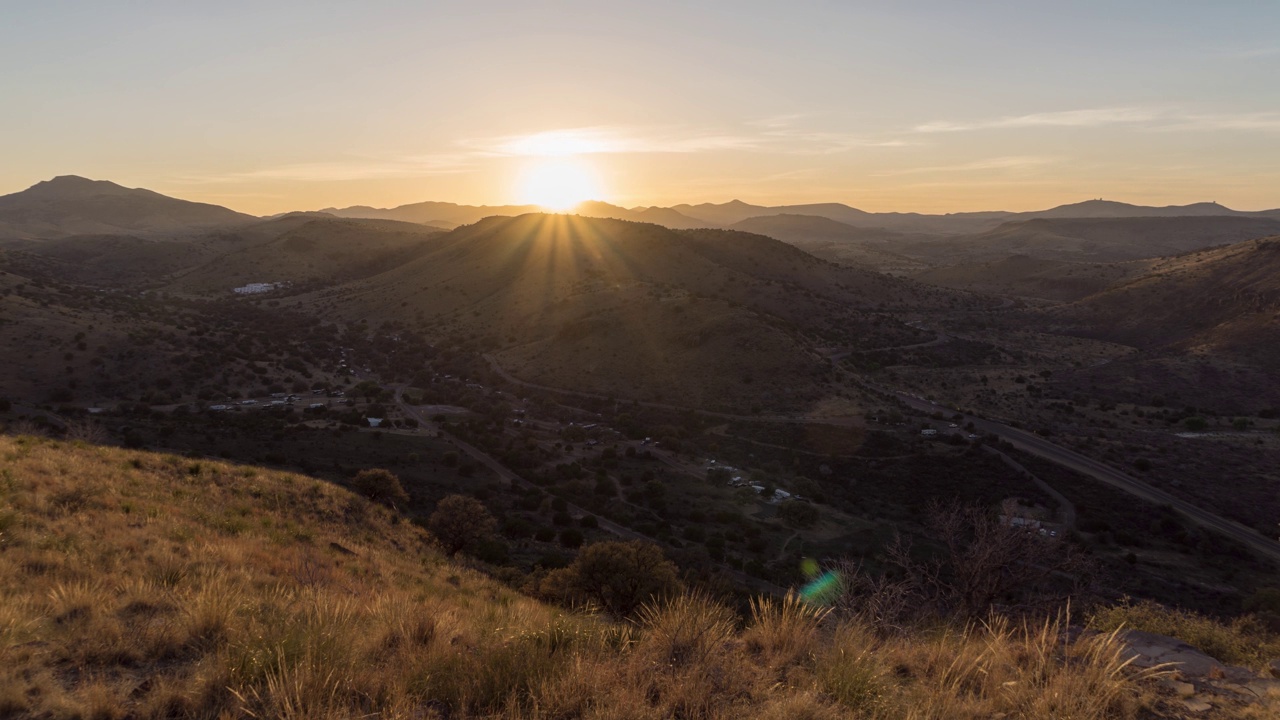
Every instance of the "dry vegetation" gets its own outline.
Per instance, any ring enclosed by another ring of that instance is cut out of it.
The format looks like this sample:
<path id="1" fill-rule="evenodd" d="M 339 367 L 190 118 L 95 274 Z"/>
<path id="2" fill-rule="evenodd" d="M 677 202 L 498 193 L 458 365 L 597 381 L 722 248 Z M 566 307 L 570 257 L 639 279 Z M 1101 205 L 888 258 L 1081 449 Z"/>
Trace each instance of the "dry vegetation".
<path id="1" fill-rule="evenodd" d="M 794 599 L 757 601 L 746 621 L 716 600 L 693 594 L 646 606 L 630 622 L 552 609 L 443 559 L 425 533 L 380 505 L 304 476 L 168 456 L 23 437 L 2 437 L 0 455 L 0 715 L 55 717 L 296 717 L 725 718 L 742 716 L 788 718 L 1137 718 L 1146 685 L 1123 661 L 1113 634 L 1086 634 L 1068 642 L 1061 622 L 1021 625 L 998 618 L 961 627 L 943 625 L 902 634 L 877 633 L 863 620 L 814 608 Z"/>

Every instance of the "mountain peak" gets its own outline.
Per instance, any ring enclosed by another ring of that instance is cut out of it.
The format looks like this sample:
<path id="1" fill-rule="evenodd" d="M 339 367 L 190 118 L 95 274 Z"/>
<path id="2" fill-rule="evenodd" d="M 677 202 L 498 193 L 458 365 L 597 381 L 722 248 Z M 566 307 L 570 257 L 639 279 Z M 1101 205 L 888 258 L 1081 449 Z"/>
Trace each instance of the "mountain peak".
<path id="1" fill-rule="evenodd" d="M 91 194 L 124 194 L 138 192 L 109 181 L 91 179 L 75 175 L 60 175 L 48 180 L 39 182 L 29 188 L 26 192 L 36 195 L 47 196 L 69 196 Z"/>

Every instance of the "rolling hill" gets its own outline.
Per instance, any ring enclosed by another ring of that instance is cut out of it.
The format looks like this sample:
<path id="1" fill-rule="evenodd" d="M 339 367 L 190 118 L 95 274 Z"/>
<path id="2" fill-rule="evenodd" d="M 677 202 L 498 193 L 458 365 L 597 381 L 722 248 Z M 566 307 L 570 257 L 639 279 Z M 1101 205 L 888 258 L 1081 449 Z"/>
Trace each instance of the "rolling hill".
<path id="1" fill-rule="evenodd" d="M 443 233 L 437 228 L 408 222 L 320 217 L 303 214 L 288 216 L 203 238 L 197 245 L 205 254 L 202 262 L 175 274 L 168 282 L 167 289 L 174 292 L 200 294 L 227 294 L 234 288 L 250 283 L 284 283 L 296 286 L 310 284 L 338 284 L 377 274 L 414 258 L 426 250 L 431 239 Z"/>
<path id="2" fill-rule="evenodd" d="M 0 248 L 0 268 L 33 278 L 62 281 L 100 287 L 134 288 L 154 286 L 166 276 L 211 258 L 215 253 L 212 249 L 191 243 L 123 235 L 82 235 L 46 240 L 10 242 Z"/>
<path id="3" fill-rule="evenodd" d="M 1036 258 L 1026 255 L 1012 255 L 1003 259 L 973 263 L 965 263 L 926 270 L 912 275 L 914 279 L 930 284 L 996 295 L 1034 298 L 1064 302 L 1074 301 L 1092 295 L 1143 272 L 1150 267 L 1150 261 L 1135 261 L 1124 263 L 1088 263 Z"/>
<path id="4" fill-rule="evenodd" d="M 815 215 L 778 214 L 749 218 L 729 226 L 733 230 L 765 235 L 794 245 L 818 257 L 836 262 L 864 267 L 896 274 L 917 270 L 924 266 L 920 262 L 894 252 L 894 244 L 918 237 L 877 228 L 862 228 Z"/>
<path id="5" fill-rule="evenodd" d="M 1213 203 L 1199 203 L 1183 206 L 1150 207 L 1110 201 L 1094 200 L 1059 206 L 1045 210 L 1019 213 L 1001 211 L 967 212 L 934 215 L 917 213 L 871 213 L 838 203 L 772 206 L 754 205 L 736 200 L 722 204 L 675 205 L 671 208 L 682 214 L 722 226 L 730 226 L 754 217 L 794 214 L 824 217 L 839 222 L 867 228 L 878 228 L 900 232 L 946 235 L 976 234 L 997 228 L 1001 223 L 1040 219 L 1118 218 L 1226 216 L 1280 219 L 1280 211 L 1241 212 Z"/>
<path id="6" fill-rule="evenodd" d="M 1006 223 L 995 229 L 979 235 L 906 245 L 902 251 L 915 256 L 931 258 L 938 262 L 949 256 L 970 261 L 998 259 L 1019 254 L 1041 259 L 1101 263 L 1129 261 L 1173 255 L 1212 246 L 1229 244 L 1280 233 L 1280 221 L 1258 217 L 1216 216 L 1171 217 L 1038 219 Z"/>
<path id="7" fill-rule="evenodd" d="M 539 207 L 530 205 L 474 206 L 443 202 L 428 201 L 389 208 L 375 208 L 367 206 L 353 206 L 345 208 L 326 208 L 320 211 L 337 217 L 390 220 L 433 225 L 450 228 L 473 223 L 490 216 L 512 216 L 541 211 Z"/>
<path id="8" fill-rule="evenodd" d="M 657 225 L 569 216 L 532 214 L 513 218 L 493 217 L 433 240 L 431 251 L 388 272 L 298 300 L 308 312 L 359 319 L 412 319 L 434 333 L 475 339 L 496 354 L 503 366 L 525 381 L 646 399 L 680 398 L 680 404 L 740 408 L 754 404 L 800 407 L 826 394 L 828 364 L 813 351 L 818 346 L 893 344 L 919 334 L 877 313 L 880 309 L 949 306 L 960 299 L 945 291 L 825 262 L 770 237 L 718 230 L 675 231 Z"/>
<path id="9" fill-rule="evenodd" d="M 1052 312 L 1054 319 L 1067 322 L 1081 332 L 1150 350 L 1238 358 L 1275 372 L 1280 369 L 1280 236 L 1189 253 L 1161 260 L 1142 275 Z"/>
<path id="10" fill-rule="evenodd" d="M 30 239 L 55 238 L 76 235 L 162 235 L 241 225 L 257 220 L 252 216 L 239 213 L 220 206 L 176 199 L 143 189 L 131 189 L 106 181 L 95 181 L 76 176 L 61 176 L 41 182 L 23 191 L 0 197 L 0 239 Z"/>

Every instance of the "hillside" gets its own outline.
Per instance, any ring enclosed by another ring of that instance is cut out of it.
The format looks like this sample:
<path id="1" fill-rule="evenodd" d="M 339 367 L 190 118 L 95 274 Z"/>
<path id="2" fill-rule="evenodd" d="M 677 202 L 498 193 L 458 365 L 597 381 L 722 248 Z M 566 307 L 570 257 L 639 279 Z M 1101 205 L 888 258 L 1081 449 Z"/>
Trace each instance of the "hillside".
<path id="1" fill-rule="evenodd" d="M 1021 214 L 1026 217 L 1049 218 L 1117 218 L 1162 217 L 1231 216 L 1243 216 L 1253 214 L 1233 210 L 1214 202 L 1203 202 L 1180 206 L 1169 206 L 1159 207 L 1134 205 L 1121 202 L 1098 199 L 1063 205 L 1047 210 Z"/>
<path id="2" fill-rule="evenodd" d="M 246 224 L 257 219 L 219 206 L 176 199 L 143 189 L 131 189 L 106 181 L 95 181 L 75 176 L 61 176 L 37 184 L 21 192 L 0 196 L 0 239 L 33 239 L 63 237 L 74 235 L 121 235 L 138 234 L 153 235 L 189 232 L 195 230 Z"/>
<path id="3" fill-rule="evenodd" d="M 0 268 L 29 277 L 102 287 L 152 287 L 165 276 L 211 258 L 215 253 L 213 249 L 188 242 L 179 242 L 124 235 L 89 235 L 44 240 L 11 242 L 0 249 Z"/>
<path id="4" fill-rule="evenodd" d="M 1152 673 L 1124 668 L 1123 649 L 1112 633 L 1082 633 L 1066 639 L 1058 622 L 1023 627 L 1002 618 L 944 633 L 908 630 L 881 635 L 865 620 L 792 601 L 757 601 L 744 625 L 732 610 L 705 596 L 688 596 L 642 610 L 633 623 L 555 610 L 443 557 L 425 532 L 388 508 L 313 478 L 246 466 L 28 437 L 0 436 L 6 467 L 0 499 L 0 657 L 0 712 L 10 717 L 111 717 L 466 718 L 742 717 L 827 719 L 865 717 L 1180 718 L 1178 699 L 1143 679 Z M 1266 713 L 1223 695 L 1214 700 L 1222 712 Z M 1110 623 L 1136 615 L 1121 608 Z"/>
<path id="5" fill-rule="evenodd" d="M 712 230 L 675 231 L 655 225 L 557 215 L 528 215 L 515 218 L 491 218 L 434 240 L 432 251 L 391 271 L 300 301 L 307 312 L 377 320 L 411 318 L 432 333 L 477 340 L 496 354 L 503 365 L 523 380 L 643 399 L 681 398 L 682 404 L 742 407 L 757 404 L 797 407 L 816 401 L 826 392 L 827 365 L 812 351 L 816 344 L 891 344 L 918 333 L 874 313 L 885 307 L 938 307 L 957 299 L 948 293 L 819 260 L 789 245 L 763 236 Z"/>
<path id="6" fill-rule="evenodd" d="M 794 245 L 818 257 L 832 261 L 897 274 L 919 269 L 923 265 L 918 261 L 894 252 L 894 244 L 916 237 L 877 228 L 863 228 L 836 221 L 825 217 L 812 215 L 780 214 L 749 218 L 729 226 L 733 230 L 765 235 Z"/>
<path id="7" fill-rule="evenodd" d="M 1206 216 L 1208 217 L 1041 219 L 1008 223 L 986 233 L 929 244 L 914 244 L 907 249 L 911 255 L 937 258 L 948 255 L 970 259 L 995 259 L 1019 253 L 1040 259 L 1098 263 L 1120 262 L 1166 256 L 1273 235 L 1280 231 L 1280 221 L 1264 218 Z"/>
<path id="8" fill-rule="evenodd" d="M 584 217 L 605 218 L 651 223 L 674 229 L 688 229 L 713 227 L 713 224 L 684 215 L 670 208 L 654 207 L 627 209 L 607 203 L 594 201 L 587 201 L 575 206 L 570 212 Z"/>
<path id="9" fill-rule="evenodd" d="M 1280 370 L 1280 327 L 1277 323 L 1277 313 L 1280 309 L 1280 238 L 1269 238 L 1185 254 L 1155 262 L 1147 273 L 1052 313 L 1054 320 L 1067 323 L 1079 332 L 1148 349 L 1243 359 L 1274 371 Z"/>
<path id="10" fill-rule="evenodd" d="M 1151 261 L 1136 261 L 1125 263 L 1088 263 L 1036 258 L 1020 254 L 993 261 L 961 264 L 932 269 L 914 274 L 913 278 L 922 282 L 952 288 L 997 295 L 1035 298 L 1065 302 L 1078 300 L 1101 291 L 1143 272 L 1150 267 Z"/>
<path id="11" fill-rule="evenodd" d="M 204 252 L 203 262 L 187 267 L 170 280 L 167 289 L 175 292 L 199 294 L 228 294 L 233 288 L 252 283 L 286 283 L 293 286 L 312 284 L 337 284 L 377 274 L 416 257 L 426 250 L 431 239 L 443 233 L 438 228 L 397 221 L 320 218 L 302 215 L 286 217 L 201 239 L 199 246 Z"/>
<path id="12" fill-rule="evenodd" d="M 355 206 L 344 208 L 326 208 L 321 211 L 337 217 L 390 220 L 450 227 L 474 223 L 489 216 L 513 216 L 540 211 L 539 207 L 532 205 L 506 206 L 473 206 L 444 202 L 427 201 L 399 206 L 392 208 L 376 208 L 365 206 Z"/>

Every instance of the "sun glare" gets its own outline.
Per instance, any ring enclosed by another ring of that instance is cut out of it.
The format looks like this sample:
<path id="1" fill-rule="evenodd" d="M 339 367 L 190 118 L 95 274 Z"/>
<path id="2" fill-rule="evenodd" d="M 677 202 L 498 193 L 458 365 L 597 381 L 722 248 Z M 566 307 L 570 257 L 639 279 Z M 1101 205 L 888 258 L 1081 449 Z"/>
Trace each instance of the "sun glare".
<path id="1" fill-rule="evenodd" d="M 521 202 L 535 204 L 552 211 L 566 211 L 586 200 L 599 199 L 602 195 L 600 184 L 591 166 L 579 158 L 571 157 L 542 158 L 528 165 L 521 176 L 519 192 Z"/>

